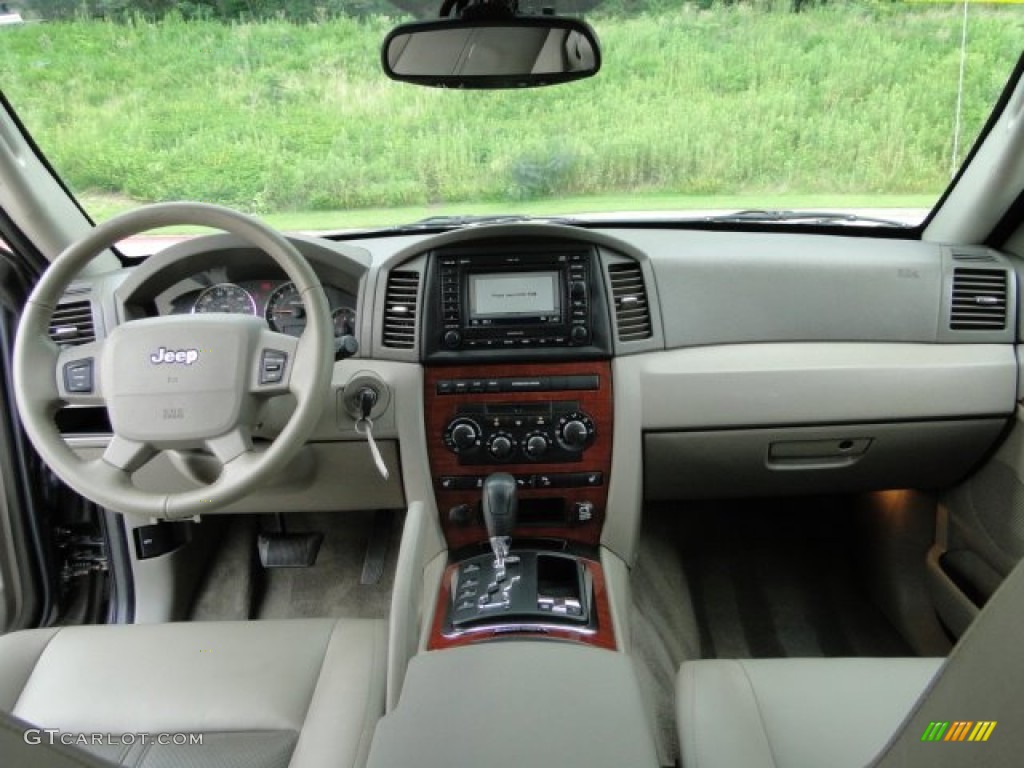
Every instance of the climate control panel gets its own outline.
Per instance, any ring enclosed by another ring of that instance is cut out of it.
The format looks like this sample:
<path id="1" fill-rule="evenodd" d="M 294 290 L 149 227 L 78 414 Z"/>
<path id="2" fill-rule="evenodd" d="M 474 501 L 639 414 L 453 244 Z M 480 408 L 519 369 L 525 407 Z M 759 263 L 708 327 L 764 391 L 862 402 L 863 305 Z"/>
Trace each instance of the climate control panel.
<path id="1" fill-rule="evenodd" d="M 467 403 L 461 405 L 445 427 L 442 438 L 447 449 L 458 456 L 459 464 L 472 465 L 542 462 L 549 463 L 578 462 L 595 439 L 596 431 L 594 420 L 581 409 L 578 401 Z"/>

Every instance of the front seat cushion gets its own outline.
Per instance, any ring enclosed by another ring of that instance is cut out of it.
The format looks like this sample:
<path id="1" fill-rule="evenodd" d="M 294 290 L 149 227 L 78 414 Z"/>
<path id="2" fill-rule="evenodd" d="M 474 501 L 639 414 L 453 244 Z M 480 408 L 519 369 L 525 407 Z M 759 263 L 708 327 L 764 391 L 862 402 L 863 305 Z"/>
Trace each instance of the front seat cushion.
<path id="1" fill-rule="evenodd" d="M 385 709 L 386 630 L 384 621 L 328 619 L 248 622 L 207 622 L 120 626 L 90 626 L 16 632 L 0 638 L 0 708 L 33 725 L 70 734 L 202 733 L 203 745 L 102 743 L 85 747 L 103 758 L 127 765 L 244 765 L 250 768 L 362 765 L 365 761 L 375 724 Z"/>
<path id="2" fill-rule="evenodd" d="M 677 717 L 683 768 L 864 768 L 895 733 L 944 660 L 940 659 L 897 658 L 804 658 L 749 660 L 704 660 L 683 663 L 677 681 Z"/>

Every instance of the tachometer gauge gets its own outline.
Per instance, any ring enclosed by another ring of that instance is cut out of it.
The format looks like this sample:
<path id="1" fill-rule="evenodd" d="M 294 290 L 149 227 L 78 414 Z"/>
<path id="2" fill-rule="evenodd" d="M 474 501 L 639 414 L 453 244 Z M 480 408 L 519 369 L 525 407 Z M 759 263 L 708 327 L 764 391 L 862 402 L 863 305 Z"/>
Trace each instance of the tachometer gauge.
<path id="1" fill-rule="evenodd" d="M 333 310 L 332 315 L 334 327 L 334 334 L 336 338 L 347 335 L 355 336 L 355 330 L 356 314 L 354 309 L 347 307 L 341 307 Z"/>
<path id="2" fill-rule="evenodd" d="M 205 288 L 196 299 L 192 309 L 192 313 L 225 313 L 257 315 L 255 300 L 249 292 L 234 283 L 222 283 Z"/>
<path id="3" fill-rule="evenodd" d="M 294 283 L 288 282 L 278 287 L 270 296 L 267 302 L 265 315 L 271 330 L 298 337 L 306 327 L 306 314 L 304 305 Z"/>

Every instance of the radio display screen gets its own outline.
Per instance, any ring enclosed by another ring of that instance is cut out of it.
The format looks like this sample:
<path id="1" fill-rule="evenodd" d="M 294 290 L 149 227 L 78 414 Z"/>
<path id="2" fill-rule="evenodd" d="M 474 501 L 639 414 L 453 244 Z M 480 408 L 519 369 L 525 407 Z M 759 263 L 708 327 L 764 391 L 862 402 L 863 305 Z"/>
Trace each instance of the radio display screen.
<path id="1" fill-rule="evenodd" d="M 470 320 L 487 322 L 493 320 L 533 318 L 558 321 L 561 311 L 560 271 L 534 271 L 534 272 L 486 273 L 470 274 L 468 283 Z"/>

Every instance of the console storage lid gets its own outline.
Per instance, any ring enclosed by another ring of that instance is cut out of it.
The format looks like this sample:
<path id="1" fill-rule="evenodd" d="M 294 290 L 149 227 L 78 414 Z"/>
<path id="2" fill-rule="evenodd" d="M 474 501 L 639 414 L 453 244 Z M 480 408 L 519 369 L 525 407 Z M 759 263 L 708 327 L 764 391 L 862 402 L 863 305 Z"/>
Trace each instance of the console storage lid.
<path id="1" fill-rule="evenodd" d="M 632 663 L 626 654 L 567 643 L 523 640 L 487 643 L 419 654 L 410 663 L 398 708 L 378 722 L 369 757 L 370 768 L 410 765 L 443 767 L 485 765 L 491 768 L 576 765 L 640 768 L 659 765 L 653 737 L 645 715 Z"/>

